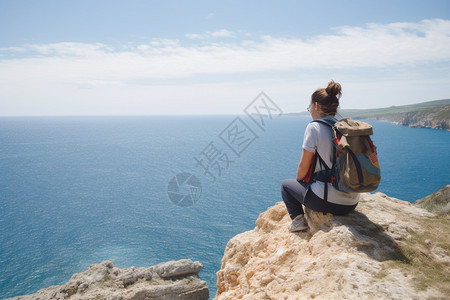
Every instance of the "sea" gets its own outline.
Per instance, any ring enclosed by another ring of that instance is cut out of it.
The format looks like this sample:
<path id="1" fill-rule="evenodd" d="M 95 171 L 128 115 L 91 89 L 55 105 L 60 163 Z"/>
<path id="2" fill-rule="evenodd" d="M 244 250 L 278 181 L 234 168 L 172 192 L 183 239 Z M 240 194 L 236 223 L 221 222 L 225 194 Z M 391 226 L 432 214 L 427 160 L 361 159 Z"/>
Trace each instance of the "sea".
<path id="1" fill-rule="evenodd" d="M 253 229 L 258 215 L 281 199 L 280 184 L 284 179 L 295 178 L 300 155 L 304 129 L 311 120 L 307 116 L 283 115 L 258 120 L 250 115 L 222 115 L 212 116 L 0 117 L 0 299 L 33 293 L 40 289 L 66 283 L 73 274 L 86 270 L 92 264 L 111 259 L 117 267 L 148 267 L 162 262 L 187 258 L 204 264 L 199 278 L 207 281 L 212 299 L 216 292 L 216 276 L 228 240 L 237 234 Z M 374 127 L 373 140 L 377 148 L 383 177 L 378 191 L 405 201 L 414 201 L 430 194 L 449 183 L 450 157 L 450 131 L 408 127 L 380 121 L 369 121 Z"/>

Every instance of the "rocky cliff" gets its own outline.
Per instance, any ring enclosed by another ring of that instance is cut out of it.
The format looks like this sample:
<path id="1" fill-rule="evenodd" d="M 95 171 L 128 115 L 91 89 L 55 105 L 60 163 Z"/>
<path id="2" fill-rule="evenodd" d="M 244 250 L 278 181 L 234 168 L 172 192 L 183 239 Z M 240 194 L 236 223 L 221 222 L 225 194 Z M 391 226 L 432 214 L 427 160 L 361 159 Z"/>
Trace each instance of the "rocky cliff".
<path id="1" fill-rule="evenodd" d="M 339 110 L 340 115 L 346 118 L 369 120 L 378 120 L 387 121 L 402 125 L 413 127 L 420 127 L 429 128 L 450 130 L 450 99 L 430 101 L 416 104 L 399 106 L 393 106 L 385 108 L 367 109 L 347 109 Z M 298 115 L 305 116 L 309 116 L 309 112 L 302 112 L 300 113 L 286 113 L 283 115 L 290 115 L 294 116 Z"/>
<path id="2" fill-rule="evenodd" d="M 135 300 L 153 299 L 182 300 L 200 300 L 209 298 L 209 291 L 206 282 L 199 279 L 198 274 L 202 268 L 201 262 L 193 262 L 187 259 L 167 262 L 147 268 L 133 268 L 135 267 L 120 269 L 115 267 L 111 261 L 105 261 L 99 264 L 92 265 L 83 273 L 74 274 L 70 280 L 64 285 L 60 286 L 54 286 L 41 290 L 34 294 L 12 298 L 16 300 L 61 299 L 82 299 Z"/>
<path id="3" fill-rule="evenodd" d="M 310 227 L 307 232 L 291 233 L 287 230 L 290 220 L 283 202 L 279 202 L 260 215 L 253 230 L 237 235 L 229 241 L 226 247 L 220 271 L 217 272 L 217 290 L 216 299 L 445 299 L 450 295 L 450 238 L 449 234 L 450 220 L 448 214 L 436 215 L 413 204 L 389 197 L 381 193 L 374 194 L 362 194 L 357 210 L 346 216 L 341 217 L 319 214 L 308 211 L 307 217 Z"/>
<path id="4" fill-rule="evenodd" d="M 374 116 L 363 116 L 355 115 L 354 118 L 373 119 L 378 120 L 382 120 L 392 122 L 401 125 L 412 127 L 426 128 L 443 129 L 450 130 L 450 105 L 445 106 L 433 108 L 425 110 L 405 112 L 404 113 L 382 114 Z"/>
<path id="5" fill-rule="evenodd" d="M 416 206 L 422 207 L 430 211 L 442 216 L 448 215 L 450 212 L 450 185 L 446 185 L 440 189 L 436 192 L 428 196 L 418 200 L 415 203 Z"/>
<path id="6" fill-rule="evenodd" d="M 420 127 L 440 129 L 450 129 L 450 105 L 438 108 L 434 108 L 426 111 L 418 111 L 408 112 L 402 115 L 397 122 L 401 125 L 406 125 L 412 127 Z M 389 120 L 389 116 L 385 119 Z"/>
<path id="7" fill-rule="evenodd" d="M 398 106 L 393 106 L 388 108 L 361 110 L 345 110 L 340 112 L 345 116 L 360 119 L 370 119 L 390 121 L 400 125 L 404 125 L 412 127 L 420 127 L 450 130 L 450 99 L 431 101 L 412 105 Z"/>

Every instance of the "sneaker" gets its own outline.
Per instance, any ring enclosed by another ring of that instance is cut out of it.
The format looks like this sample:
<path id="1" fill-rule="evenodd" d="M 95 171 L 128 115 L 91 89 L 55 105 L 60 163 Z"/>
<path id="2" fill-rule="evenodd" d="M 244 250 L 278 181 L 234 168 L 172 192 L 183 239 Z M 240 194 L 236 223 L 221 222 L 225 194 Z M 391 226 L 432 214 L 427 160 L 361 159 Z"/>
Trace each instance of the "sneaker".
<path id="1" fill-rule="evenodd" d="M 307 229 L 308 227 L 306 220 L 303 214 L 301 214 L 294 218 L 294 219 L 287 229 L 292 232 L 303 231 Z"/>

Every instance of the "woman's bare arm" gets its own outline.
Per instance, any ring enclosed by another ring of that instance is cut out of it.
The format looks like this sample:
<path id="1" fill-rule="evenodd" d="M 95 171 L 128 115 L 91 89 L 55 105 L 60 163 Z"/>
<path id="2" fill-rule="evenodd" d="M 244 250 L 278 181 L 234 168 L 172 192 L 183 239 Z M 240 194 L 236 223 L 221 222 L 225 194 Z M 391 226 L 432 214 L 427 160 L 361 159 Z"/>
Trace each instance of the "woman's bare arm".
<path id="1" fill-rule="evenodd" d="M 299 181 L 303 180 L 307 174 L 313 161 L 314 156 L 314 152 L 306 151 L 308 150 L 303 149 L 302 155 L 299 164 L 297 172 L 297 178 L 295 178 Z"/>

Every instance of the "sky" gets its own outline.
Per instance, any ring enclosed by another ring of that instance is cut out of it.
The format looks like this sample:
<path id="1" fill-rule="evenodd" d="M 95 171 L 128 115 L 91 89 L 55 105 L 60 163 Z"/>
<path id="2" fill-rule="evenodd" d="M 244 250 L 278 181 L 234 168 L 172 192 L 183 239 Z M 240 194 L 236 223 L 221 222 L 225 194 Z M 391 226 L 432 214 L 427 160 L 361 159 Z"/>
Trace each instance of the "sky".
<path id="1" fill-rule="evenodd" d="M 253 1 L 241 0 L 219 1 L 190 1 L 40 0 L 0 0 L 0 116 L 113 115 L 242 114 L 244 109 L 262 91 L 286 113 L 306 111 L 312 93 L 332 80 L 339 82 L 343 89 L 340 108 L 348 109 L 377 108 L 450 98 L 450 1 L 395 1 L 320 1 Z"/>

